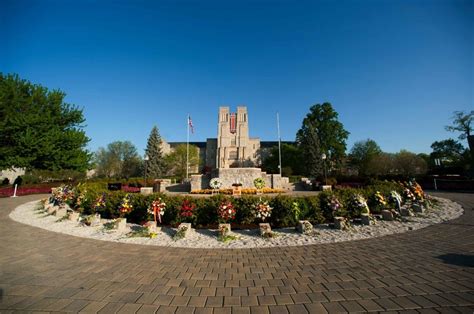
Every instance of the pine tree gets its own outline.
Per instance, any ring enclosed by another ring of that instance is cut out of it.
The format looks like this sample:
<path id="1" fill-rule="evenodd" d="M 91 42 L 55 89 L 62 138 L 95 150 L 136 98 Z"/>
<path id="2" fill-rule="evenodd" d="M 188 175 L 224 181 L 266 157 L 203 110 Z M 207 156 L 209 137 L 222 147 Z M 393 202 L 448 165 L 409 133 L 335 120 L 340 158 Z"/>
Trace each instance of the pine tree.
<path id="1" fill-rule="evenodd" d="M 149 159 L 147 162 L 147 171 L 150 178 L 159 178 L 164 174 L 165 170 L 165 165 L 162 152 L 161 147 L 162 140 L 159 134 L 158 129 L 155 125 L 151 131 L 147 144 L 146 153 Z"/>

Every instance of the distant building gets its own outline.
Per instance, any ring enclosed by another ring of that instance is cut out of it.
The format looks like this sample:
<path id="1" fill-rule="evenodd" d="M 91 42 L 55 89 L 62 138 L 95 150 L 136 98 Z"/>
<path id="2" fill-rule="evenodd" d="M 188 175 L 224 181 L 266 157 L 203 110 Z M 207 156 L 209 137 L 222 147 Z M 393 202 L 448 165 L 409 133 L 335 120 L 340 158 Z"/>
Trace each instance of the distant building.
<path id="1" fill-rule="evenodd" d="M 248 116 L 247 107 L 238 105 L 236 113 L 231 113 L 229 107 L 220 107 L 218 115 L 218 127 L 217 138 L 209 138 L 204 142 L 189 142 L 189 144 L 198 147 L 199 151 L 200 167 L 205 167 L 210 170 L 218 168 L 259 167 L 271 148 L 279 145 L 277 141 L 269 141 L 261 142 L 259 137 L 249 137 Z M 187 142 L 167 142 L 163 140 L 162 145 L 162 151 L 164 155 L 168 154 L 177 146 Z M 199 169 L 191 169 L 192 172 L 200 172 Z"/>

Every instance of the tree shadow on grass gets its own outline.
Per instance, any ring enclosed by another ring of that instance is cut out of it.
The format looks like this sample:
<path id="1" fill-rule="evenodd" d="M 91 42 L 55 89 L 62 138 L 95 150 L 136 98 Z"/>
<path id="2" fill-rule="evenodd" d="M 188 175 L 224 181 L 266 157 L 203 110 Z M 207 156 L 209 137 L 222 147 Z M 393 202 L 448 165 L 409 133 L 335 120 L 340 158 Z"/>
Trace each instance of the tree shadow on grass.
<path id="1" fill-rule="evenodd" d="M 469 267 L 474 267 L 474 255 L 448 253 L 448 254 L 441 255 L 436 258 L 442 259 L 441 260 L 445 263 L 450 264 L 458 266 Z"/>

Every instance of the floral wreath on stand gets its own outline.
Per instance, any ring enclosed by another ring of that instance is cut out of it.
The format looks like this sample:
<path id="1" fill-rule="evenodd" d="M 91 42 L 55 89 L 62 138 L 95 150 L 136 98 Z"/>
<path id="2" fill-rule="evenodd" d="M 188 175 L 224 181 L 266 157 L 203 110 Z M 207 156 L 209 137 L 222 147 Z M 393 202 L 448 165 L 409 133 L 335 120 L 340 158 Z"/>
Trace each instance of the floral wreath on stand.
<path id="1" fill-rule="evenodd" d="M 157 222 L 157 217 L 160 224 L 162 224 L 162 222 L 161 218 L 166 208 L 166 204 L 161 198 L 157 198 L 159 199 L 152 201 L 152 202 L 148 208 L 147 211 L 148 213 L 153 214 L 155 223 Z"/>
<path id="2" fill-rule="evenodd" d="M 222 186 L 222 181 L 218 178 L 213 178 L 212 180 L 211 178 L 210 184 L 209 184 L 212 190 L 219 190 Z"/>
<path id="3" fill-rule="evenodd" d="M 265 186 L 265 180 L 262 178 L 261 177 L 254 179 L 253 183 L 256 188 L 256 189 L 260 190 L 264 188 Z"/>

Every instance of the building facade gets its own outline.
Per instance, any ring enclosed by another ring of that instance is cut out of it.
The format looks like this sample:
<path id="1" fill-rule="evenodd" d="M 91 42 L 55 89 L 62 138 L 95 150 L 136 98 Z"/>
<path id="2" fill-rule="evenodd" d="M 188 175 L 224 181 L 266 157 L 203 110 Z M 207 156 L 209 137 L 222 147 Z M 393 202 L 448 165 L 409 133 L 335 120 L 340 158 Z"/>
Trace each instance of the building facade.
<path id="1" fill-rule="evenodd" d="M 230 108 L 224 106 L 219 108 L 217 126 L 217 138 L 209 138 L 204 142 L 190 142 L 189 144 L 195 146 L 199 149 L 199 155 L 200 163 L 198 169 L 191 169 L 191 172 L 200 172 L 199 169 L 208 169 L 243 168 L 259 167 L 263 158 L 270 148 L 278 145 L 278 142 L 265 142 L 261 143 L 260 138 L 249 137 L 249 123 L 247 107 L 243 106 L 238 106 L 236 112 L 230 112 Z M 178 145 L 187 143 L 185 142 L 168 142 L 162 141 L 162 150 L 163 154 L 168 154 Z"/>

